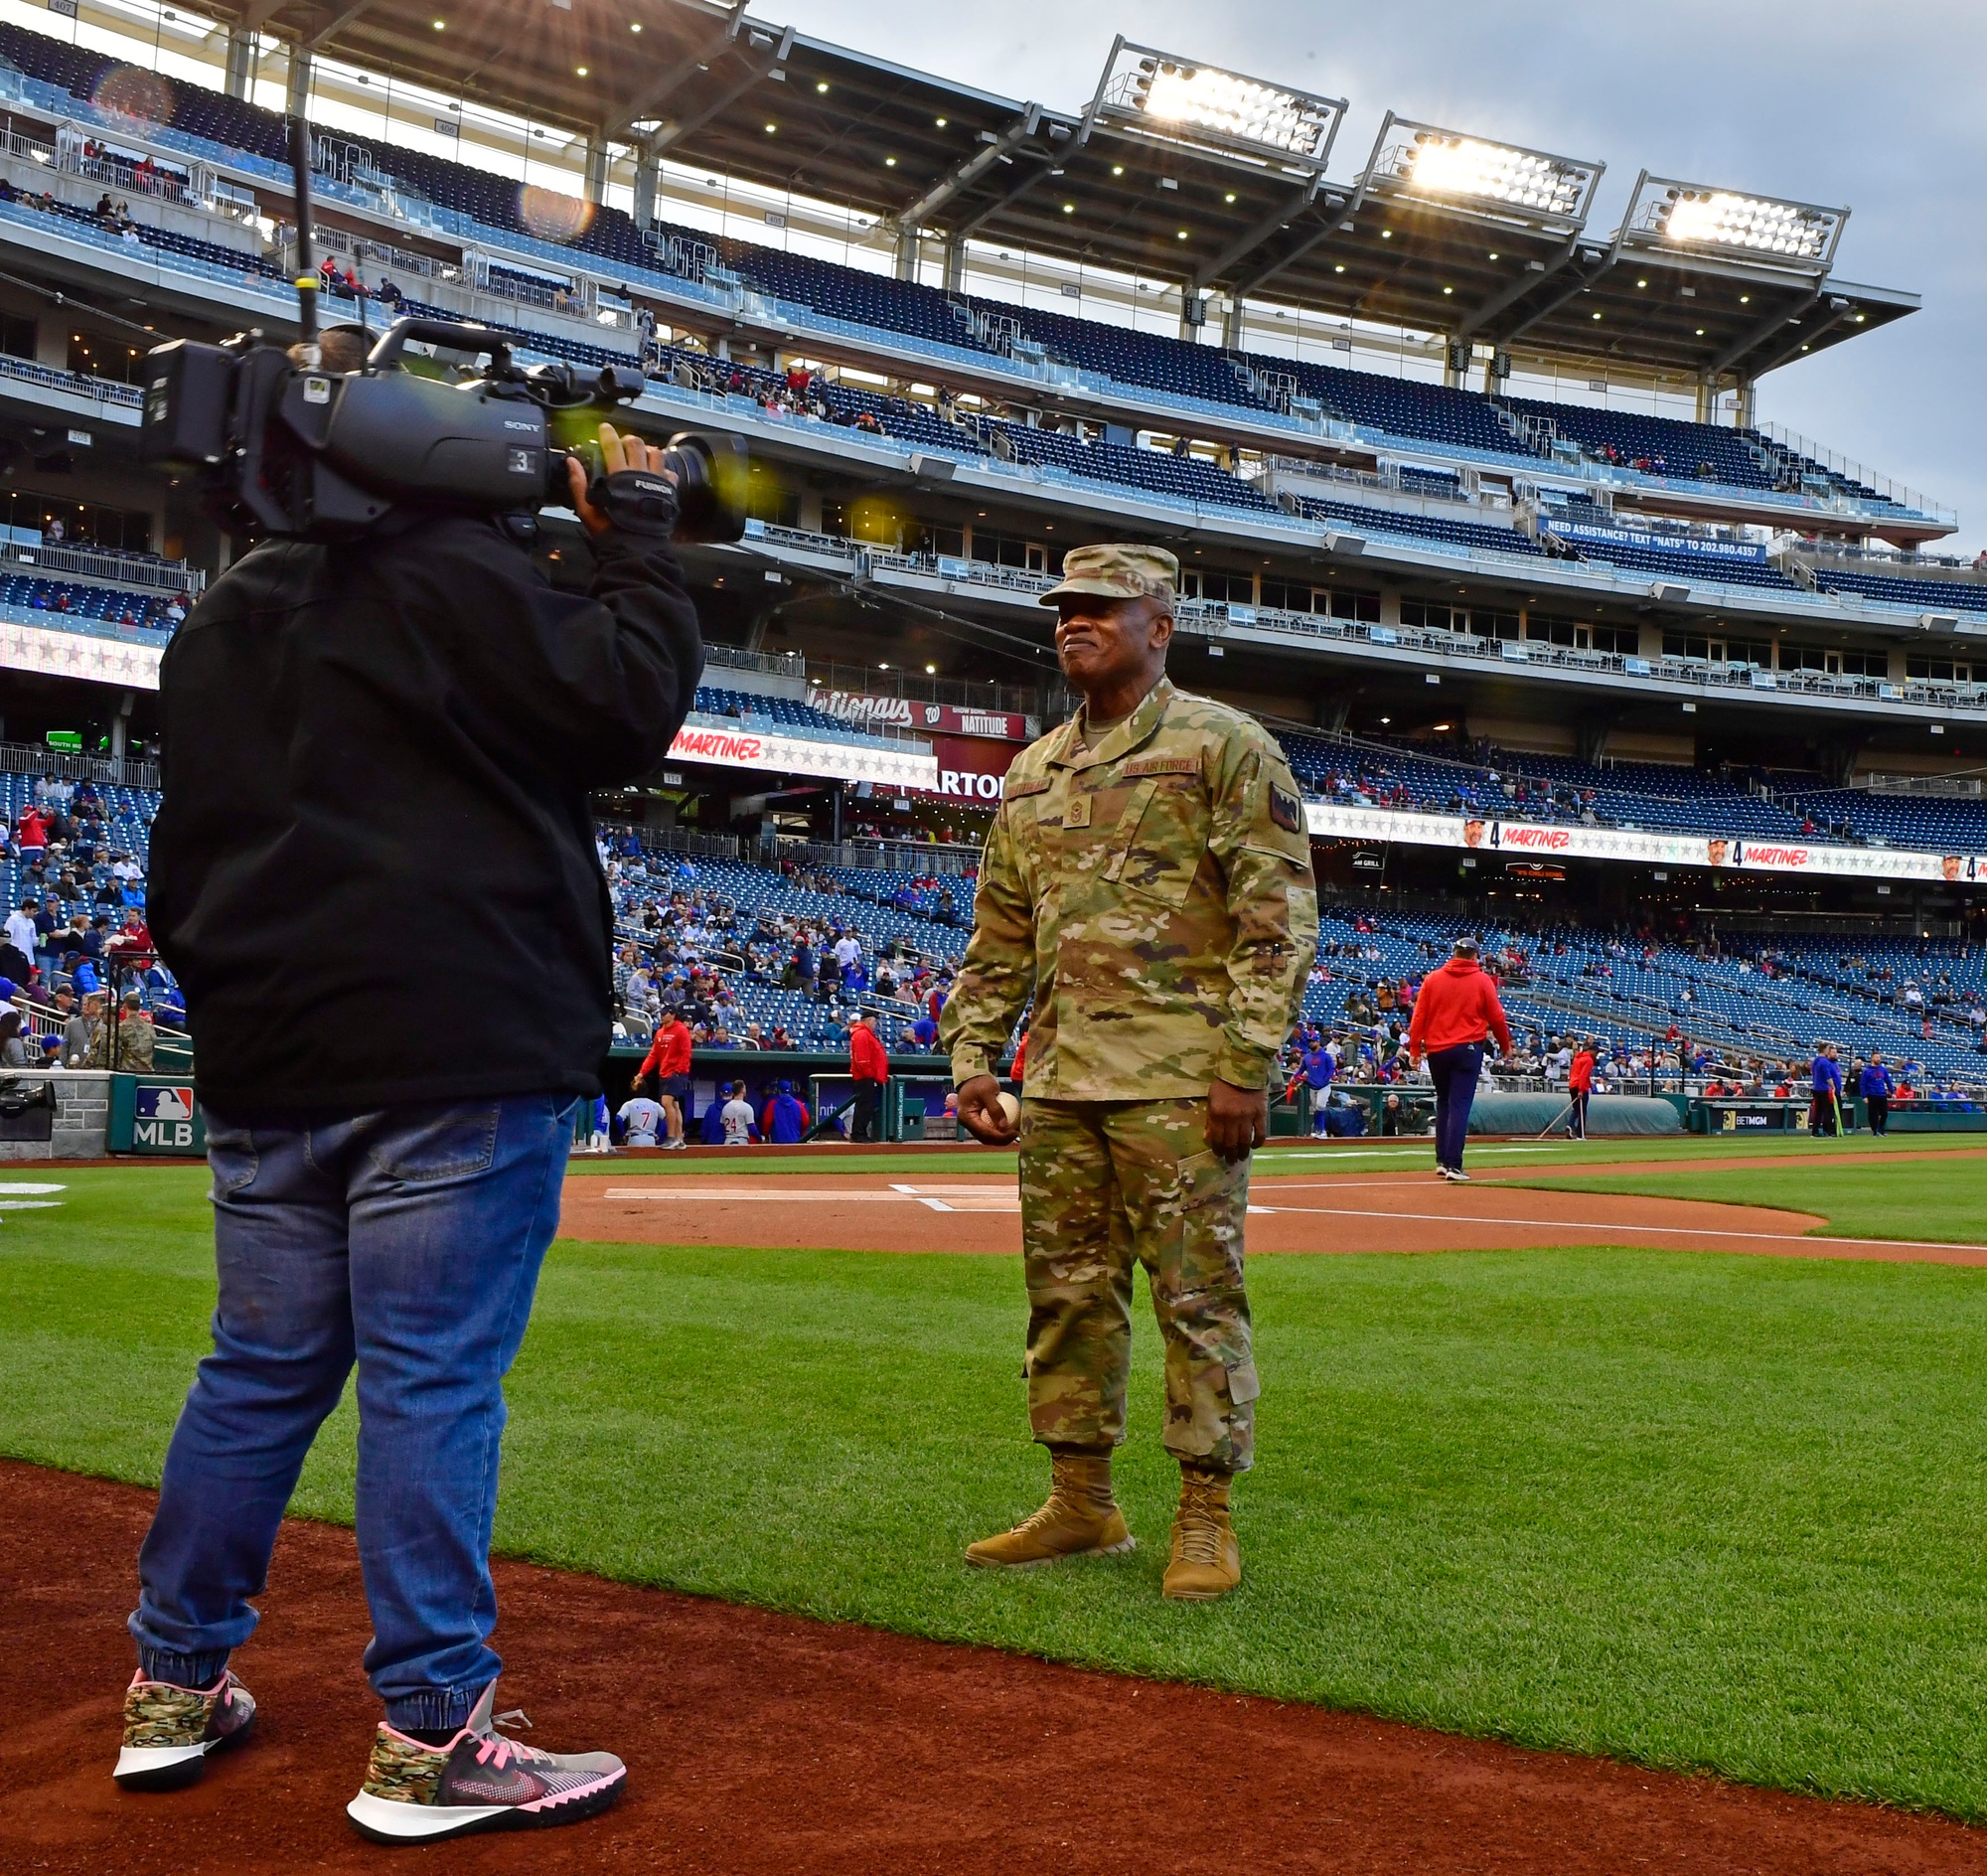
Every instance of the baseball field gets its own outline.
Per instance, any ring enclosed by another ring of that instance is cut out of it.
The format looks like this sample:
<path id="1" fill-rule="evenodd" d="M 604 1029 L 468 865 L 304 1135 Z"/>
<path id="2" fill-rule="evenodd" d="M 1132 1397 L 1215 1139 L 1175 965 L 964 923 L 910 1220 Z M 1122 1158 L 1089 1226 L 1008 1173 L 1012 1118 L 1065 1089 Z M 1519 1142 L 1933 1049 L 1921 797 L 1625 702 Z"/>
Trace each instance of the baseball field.
<path id="1" fill-rule="evenodd" d="M 1471 1185 L 1441 1185 L 1421 1143 L 1287 1148 L 1260 1156 L 1250 1235 L 1262 1395 L 1258 1469 L 1236 1487 L 1246 1581 L 1222 1603 L 1172 1607 L 1157 1595 L 1175 1472 L 1157 1446 L 1157 1345 L 1145 1317 L 1121 1488 L 1137 1551 L 1009 1576 L 966 1570 L 959 1551 L 1038 1502 L 1045 1469 L 1027 1441 L 1018 1371 L 1023 1319 L 1010 1157 L 974 1150 L 612 1160 L 576 1166 L 512 1395 L 502 1512 L 504 1703 L 530 1707 L 547 1745 L 610 1744 L 631 1761 L 629 1798 L 598 1825 L 450 1846 L 460 1869 L 925 1869 L 1987 1870 L 1987 1151 L 1962 1137 L 1474 1146 Z M 235 1664 L 264 1703 L 264 1736 L 180 1798 L 121 1797 L 110 1784 L 134 1544 L 214 1295 L 203 1167 L 18 1169 L 0 1196 L 0 1681 L 10 1688 L 0 1759 L 19 1803 L 0 1827 L 0 1870 L 331 1867 L 377 1862 L 339 1814 L 359 1775 L 371 1705 L 356 1662 L 367 1627 L 349 1540 L 355 1431 L 349 1398 L 307 1468 L 256 1636 Z M 1178 1823 L 1178 1853 L 1150 1848 L 1159 1810 Z"/>

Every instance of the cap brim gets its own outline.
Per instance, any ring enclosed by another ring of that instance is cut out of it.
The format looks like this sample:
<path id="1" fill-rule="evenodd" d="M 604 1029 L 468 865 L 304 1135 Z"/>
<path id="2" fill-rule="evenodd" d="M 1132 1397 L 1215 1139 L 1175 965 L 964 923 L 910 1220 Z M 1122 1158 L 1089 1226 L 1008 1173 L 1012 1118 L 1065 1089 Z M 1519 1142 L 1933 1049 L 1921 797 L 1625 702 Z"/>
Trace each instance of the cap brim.
<path id="1" fill-rule="evenodd" d="M 1038 603 L 1045 606 L 1056 605 L 1061 597 L 1071 595 L 1088 595 L 1121 600 L 1148 596 L 1143 592 L 1128 592 L 1120 586 L 1101 579 L 1078 578 L 1066 579 L 1040 596 Z"/>

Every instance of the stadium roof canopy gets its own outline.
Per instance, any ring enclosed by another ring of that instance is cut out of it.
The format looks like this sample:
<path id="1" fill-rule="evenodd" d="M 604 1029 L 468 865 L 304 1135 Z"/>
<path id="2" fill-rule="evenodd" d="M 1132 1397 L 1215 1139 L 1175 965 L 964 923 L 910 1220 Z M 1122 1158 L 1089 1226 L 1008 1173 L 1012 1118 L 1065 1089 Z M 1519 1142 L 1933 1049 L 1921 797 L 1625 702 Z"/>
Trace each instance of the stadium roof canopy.
<path id="1" fill-rule="evenodd" d="M 1119 42 L 1087 108 L 1055 110 L 908 69 L 704 0 L 254 0 L 214 12 L 341 60 L 675 160 L 866 213 L 930 237 L 975 239 L 1185 285 L 1191 294 L 1246 295 L 1605 370 L 1607 365 L 1705 380 L 1747 380 L 1916 310 L 1915 294 L 1838 282 L 1831 267 L 1847 213 L 1642 176 L 1616 231 L 1587 226 L 1603 166 L 1388 116 L 1373 146 L 1327 168 L 1345 106 Z"/>

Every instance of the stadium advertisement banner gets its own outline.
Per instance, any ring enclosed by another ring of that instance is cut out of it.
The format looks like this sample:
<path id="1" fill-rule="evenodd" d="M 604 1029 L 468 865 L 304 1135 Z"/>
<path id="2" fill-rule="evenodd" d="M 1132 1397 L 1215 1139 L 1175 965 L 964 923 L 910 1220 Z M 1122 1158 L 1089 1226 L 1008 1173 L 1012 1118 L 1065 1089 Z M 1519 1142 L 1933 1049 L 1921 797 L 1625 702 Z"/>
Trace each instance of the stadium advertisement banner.
<path id="1" fill-rule="evenodd" d="M 1496 819 L 1419 813 L 1329 802 L 1306 803 L 1307 828 L 1313 837 L 1432 846 L 1550 860 L 1586 859 L 1787 874 L 1833 875 L 1888 880 L 1987 885 L 1987 855 L 1958 855 L 1810 844 L 1788 839 L 1654 832 L 1607 828 L 1534 824 Z"/>
<path id="2" fill-rule="evenodd" d="M 122 685 L 127 688 L 157 690 L 163 646 L 146 646 L 82 633 L 14 622 L 0 615 L 0 668 Z"/>
<path id="3" fill-rule="evenodd" d="M 929 751 L 841 743 L 771 734 L 692 719 L 679 731 L 666 758 L 671 762 L 698 763 L 875 784 L 885 787 L 938 790 L 938 761 Z"/>
<path id="4" fill-rule="evenodd" d="M 1565 540 L 1602 546 L 1623 546 L 1650 550 L 1688 553 L 1696 556 L 1760 563 L 1766 558 L 1764 547 L 1756 545 L 1623 529 L 1598 528 L 1551 519 L 1546 525 L 1549 532 Z"/>
<path id="5" fill-rule="evenodd" d="M 939 773 L 935 792 L 943 797 L 993 804 L 1001 800 L 1005 774 L 1018 754 L 1019 746 L 1010 742 L 938 735 L 932 743 Z"/>
<path id="6" fill-rule="evenodd" d="M 911 729 L 921 733 L 969 736 L 1022 743 L 1032 740 L 1027 717 L 1019 713 L 920 702 L 899 697 L 887 697 L 816 688 L 809 691 L 809 705 L 858 726 L 871 723 Z"/>

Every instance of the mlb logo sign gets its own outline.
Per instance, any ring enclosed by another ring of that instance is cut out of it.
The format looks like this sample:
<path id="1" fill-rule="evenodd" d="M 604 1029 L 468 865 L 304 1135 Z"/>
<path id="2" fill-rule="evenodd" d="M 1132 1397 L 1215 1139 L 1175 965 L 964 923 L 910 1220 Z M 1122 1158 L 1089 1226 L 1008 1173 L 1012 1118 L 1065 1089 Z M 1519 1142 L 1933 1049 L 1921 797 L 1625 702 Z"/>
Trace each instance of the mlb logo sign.
<path id="1" fill-rule="evenodd" d="M 196 1148 L 194 1094 L 191 1086 L 162 1086 L 135 1089 L 133 1147 L 140 1150 L 192 1152 Z"/>

